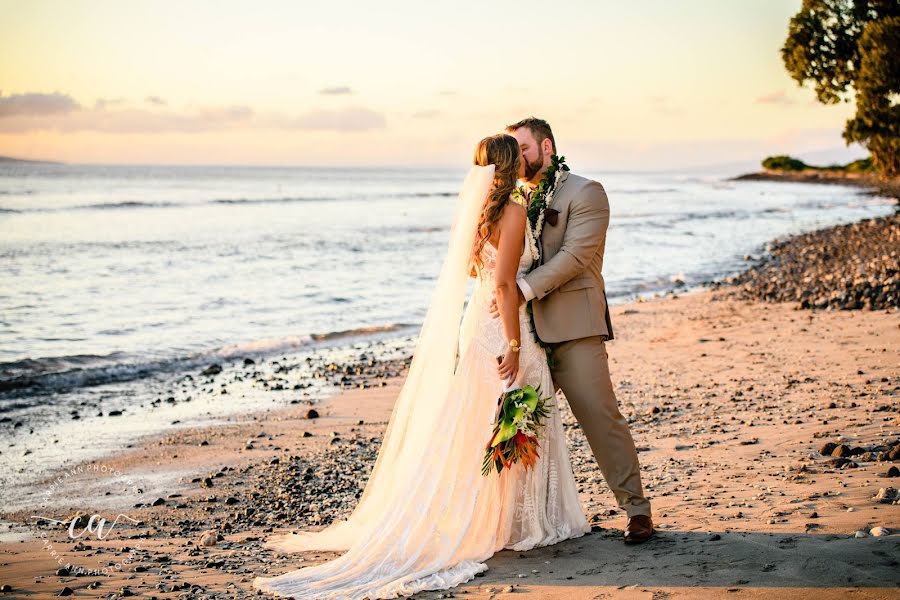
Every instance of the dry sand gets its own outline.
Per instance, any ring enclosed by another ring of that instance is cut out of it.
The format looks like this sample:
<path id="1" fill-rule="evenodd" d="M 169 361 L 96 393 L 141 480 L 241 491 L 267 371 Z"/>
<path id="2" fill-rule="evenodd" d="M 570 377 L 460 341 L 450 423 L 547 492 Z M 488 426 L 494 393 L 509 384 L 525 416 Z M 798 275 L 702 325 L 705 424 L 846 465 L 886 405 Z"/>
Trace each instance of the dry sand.
<path id="1" fill-rule="evenodd" d="M 622 410 L 630 419 L 659 533 L 642 546 L 625 546 L 620 539 L 625 518 L 616 505 L 564 400 L 560 400 L 582 500 L 596 531 L 581 538 L 524 553 L 503 551 L 488 561 L 489 572 L 449 592 L 424 592 L 418 598 L 633 598 L 900 598 L 900 506 L 873 500 L 878 491 L 900 481 L 884 477 L 892 463 L 852 458 L 856 468 L 837 468 L 816 450 L 828 440 L 868 448 L 900 439 L 900 322 L 897 311 L 797 311 L 792 305 L 728 300 L 722 292 L 705 291 L 612 307 L 617 339 L 608 345 L 613 379 Z M 13 588 L 0 597 L 37 598 L 56 596 L 67 586 L 78 597 L 107 597 L 121 593 L 160 598 L 192 597 L 237 598 L 257 595 L 251 584 L 254 575 L 278 574 L 336 556 L 326 552 L 281 557 L 259 547 L 272 531 L 292 530 L 292 522 L 254 523 L 251 516 L 229 531 L 230 513 L 253 506 L 253 482 L 274 465 L 300 459 L 310 461 L 342 447 L 332 437 L 367 443 L 383 433 L 401 378 L 394 378 L 383 388 L 345 391 L 316 405 L 320 418 L 304 418 L 309 406 L 301 405 L 237 419 L 225 426 L 184 431 L 147 440 L 101 462 L 143 483 L 147 503 L 160 496 L 162 505 L 134 508 L 119 486 L 91 471 L 66 480 L 45 511 L 61 516 L 77 510 L 113 517 L 119 511 L 142 522 L 102 541 L 91 539 L 73 545 L 59 529 L 44 528 L 60 556 L 57 561 L 40 539 L 4 541 L 0 546 L 0 584 Z M 87 567 L 106 566 L 129 555 L 135 560 L 102 576 L 56 575 L 60 563 L 70 562 Z M 201 546 L 199 530 L 219 527 L 216 546 Z M 879 526 L 895 531 L 887 536 L 855 538 L 853 533 Z M 28 522 L 29 510 L 4 515 L 4 521 Z M 209 476 L 211 488 L 192 480 Z"/>

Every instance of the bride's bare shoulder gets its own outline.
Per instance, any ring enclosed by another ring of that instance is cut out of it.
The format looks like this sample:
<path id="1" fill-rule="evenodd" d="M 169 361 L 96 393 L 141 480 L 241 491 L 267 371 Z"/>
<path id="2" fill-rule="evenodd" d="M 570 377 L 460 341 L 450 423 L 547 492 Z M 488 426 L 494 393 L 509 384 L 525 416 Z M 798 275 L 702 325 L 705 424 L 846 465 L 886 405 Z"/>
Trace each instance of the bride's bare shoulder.
<path id="1" fill-rule="evenodd" d="M 509 201 L 504 207 L 500 222 L 502 223 L 505 221 L 513 225 L 523 223 L 527 220 L 527 211 L 523 205 L 513 201 Z"/>
<path id="2" fill-rule="evenodd" d="M 527 214 L 523 206 L 510 201 L 504 207 L 499 219 L 495 223 L 492 231 L 487 242 L 495 248 L 498 248 L 502 232 L 508 232 L 516 236 L 524 235 L 525 228 L 527 221 Z"/>

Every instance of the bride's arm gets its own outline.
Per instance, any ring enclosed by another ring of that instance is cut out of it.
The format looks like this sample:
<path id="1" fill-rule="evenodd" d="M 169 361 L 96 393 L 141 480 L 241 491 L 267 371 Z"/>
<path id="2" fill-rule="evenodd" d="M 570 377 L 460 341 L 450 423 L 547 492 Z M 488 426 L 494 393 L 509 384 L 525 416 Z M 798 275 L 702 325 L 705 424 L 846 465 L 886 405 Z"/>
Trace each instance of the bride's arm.
<path id="1" fill-rule="evenodd" d="M 495 267 L 495 296 L 503 329 L 507 342 L 514 339 L 521 345 L 519 315 L 519 294 L 516 277 L 523 248 L 527 216 L 524 207 L 512 202 L 508 202 L 498 223 L 499 239 L 497 250 L 497 263 Z M 508 350 L 498 368 L 498 373 L 503 380 L 513 381 L 517 378 L 519 363 L 519 352 Z"/>

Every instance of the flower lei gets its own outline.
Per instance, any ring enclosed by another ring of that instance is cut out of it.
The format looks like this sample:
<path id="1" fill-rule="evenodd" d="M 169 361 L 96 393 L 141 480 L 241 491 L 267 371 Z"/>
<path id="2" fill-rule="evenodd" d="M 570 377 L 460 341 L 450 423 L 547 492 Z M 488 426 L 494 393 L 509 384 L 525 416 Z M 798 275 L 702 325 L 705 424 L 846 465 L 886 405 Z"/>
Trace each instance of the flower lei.
<path id="1" fill-rule="evenodd" d="M 569 171 L 569 167 L 565 163 L 564 157 L 553 154 L 551 158 L 551 164 L 547 169 L 541 181 L 531 193 L 527 211 L 532 237 L 535 247 L 534 259 L 536 264 L 540 257 L 536 247 L 536 241 L 539 237 L 543 227 L 545 210 L 552 200 L 560 178 L 565 171 Z"/>
<path id="2" fill-rule="evenodd" d="M 565 163 L 564 156 L 558 156 L 554 154 L 551 158 L 551 164 L 547 169 L 540 183 L 534 188 L 529 197 L 524 189 L 517 188 L 515 192 L 528 199 L 526 207 L 529 224 L 529 241 L 533 258 L 532 269 L 536 268 L 540 258 L 540 254 L 537 243 L 543 227 L 545 212 L 552 199 L 563 172 L 571 170 Z M 534 319 L 532 300 L 527 303 L 527 311 L 530 317 L 531 329 L 536 341 L 546 353 L 549 365 L 553 367 L 552 347 L 538 336 Z"/>

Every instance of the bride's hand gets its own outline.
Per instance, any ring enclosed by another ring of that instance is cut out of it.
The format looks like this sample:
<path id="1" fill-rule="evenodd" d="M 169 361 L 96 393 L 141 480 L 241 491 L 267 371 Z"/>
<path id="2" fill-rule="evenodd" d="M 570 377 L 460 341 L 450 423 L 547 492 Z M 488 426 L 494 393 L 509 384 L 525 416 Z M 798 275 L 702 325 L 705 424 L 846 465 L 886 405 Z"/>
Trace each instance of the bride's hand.
<path id="1" fill-rule="evenodd" d="M 502 358 L 499 363 L 498 368 L 498 374 L 501 380 L 510 383 L 515 381 L 517 377 L 519 369 L 519 352 L 512 351 L 508 351 Z"/>

